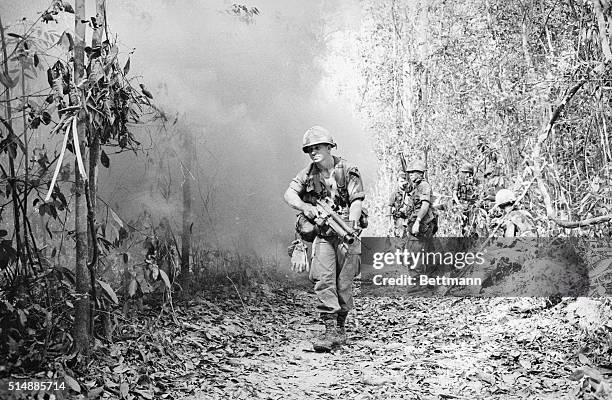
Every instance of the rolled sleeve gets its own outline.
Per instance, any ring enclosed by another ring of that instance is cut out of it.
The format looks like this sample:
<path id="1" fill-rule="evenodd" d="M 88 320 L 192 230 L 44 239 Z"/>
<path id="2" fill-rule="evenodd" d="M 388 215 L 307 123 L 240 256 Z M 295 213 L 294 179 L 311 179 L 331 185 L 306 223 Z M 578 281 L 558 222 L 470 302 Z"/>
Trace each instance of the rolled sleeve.
<path id="1" fill-rule="evenodd" d="M 417 194 L 419 199 L 422 201 L 426 201 L 430 203 L 431 203 L 432 194 L 432 190 L 430 185 L 427 181 L 422 181 L 417 188 L 418 192 Z"/>
<path id="2" fill-rule="evenodd" d="M 365 194 L 361 177 L 359 170 L 356 166 L 351 166 L 347 169 L 348 179 L 347 189 L 349 197 L 349 204 L 356 200 L 365 200 Z"/>
<path id="3" fill-rule="evenodd" d="M 307 171 L 306 169 L 301 171 L 297 174 L 295 178 L 293 178 L 289 185 L 289 188 L 295 191 L 298 195 L 302 195 L 305 192 L 307 184 Z"/>

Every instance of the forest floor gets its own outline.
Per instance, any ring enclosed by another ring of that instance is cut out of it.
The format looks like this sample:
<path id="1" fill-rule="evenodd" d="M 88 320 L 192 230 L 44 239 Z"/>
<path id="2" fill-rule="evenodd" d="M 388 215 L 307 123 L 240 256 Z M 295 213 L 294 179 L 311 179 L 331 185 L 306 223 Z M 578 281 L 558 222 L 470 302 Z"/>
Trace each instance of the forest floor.
<path id="1" fill-rule="evenodd" d="M 297 288 L 280 290 L 261 284 L 257 290 L 238 296 L 225 294 L 224 298 L 199 298 L 182 307 L 175 306 L 174 318 L 169 314 L 139 319 L 140 323 L 125 325 L 114 344 L 100 346 L 86 378 L 80 379 L 82 398 L 209 399 L 575 399 L 604 399 L 609 397 L 608 369 L 602 367 L 602 349 L 596 355 L 576 320 L 577 314 L 588 317 L 588 307 L 599 303 L 589 299 L 565 299 L 554 307 L 546 308 L 544 298 L 376 298 L 357 295 L 355 312 L 351 314 L 348 326 L 348 343 L 327 354 L 313 352 L 309 340 L 324 330 L 314 314 L 315 294 Z"/>

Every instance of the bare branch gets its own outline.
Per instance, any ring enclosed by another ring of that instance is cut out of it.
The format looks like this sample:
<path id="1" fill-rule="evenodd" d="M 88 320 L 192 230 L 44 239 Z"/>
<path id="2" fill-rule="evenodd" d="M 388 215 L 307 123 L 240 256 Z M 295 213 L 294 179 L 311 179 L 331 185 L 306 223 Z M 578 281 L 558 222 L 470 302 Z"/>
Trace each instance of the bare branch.
<path id="1" fill-rule="evenodd" d="M 600 216 L 586 219 L 578 221 L 569 221 L 554 219 L 553 220 L 556 224 L 564 228 L 574 228 L 587 226 L 594 225 L 607 222 L 612 220 L 612 215 L 603 215 L 605 216 Z"/>

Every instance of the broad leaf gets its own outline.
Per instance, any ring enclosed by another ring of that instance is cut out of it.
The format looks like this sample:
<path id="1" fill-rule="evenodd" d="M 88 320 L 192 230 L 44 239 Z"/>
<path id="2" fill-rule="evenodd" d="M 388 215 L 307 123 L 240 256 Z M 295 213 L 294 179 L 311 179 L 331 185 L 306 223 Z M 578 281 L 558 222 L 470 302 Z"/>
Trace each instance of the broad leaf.
<path id="1" fill-rule="evenodd" d="M 124 75 L 127 75 L 129 73 L 130 67 L 130 59 L 129 57 L 124 67 L 123 71 Z"/>
<path id="2" fill-rule="evenodd" d="M 109 168 L 110 162 L 108 157 L 104 150 L 102 150 L 100 155 L 100 159 L 101 163 L 105 168 Z"/>
<path id="3" fill-rule="evenodd" d="M 129 297 L 133 297 L 136 293 L 136 292 L 138 285 L 135 279 L 132 279 L 130 282 L 128 290 L 128 293 Z"/>
<path id="4" fill-rule="evenodd" d="M 117 296 L 114 291 L 109 284 L 100 280 L 96 280 L 100 285 L 109 298 L 116 304 L 118 304 L 118 300 Z"/>
<path id="5" fill-rule="evenodd" d="M 171 287 L 170 281 L 166 273 L 166 272 L 161 269 L 159 269 L 159 274 L 167 288 L 170 289 Z"/>
<path id="6" fill-rule="evenodd" d="M 79 384 L 75 379 L 68 375 L 66 375 L 65 377 L 64 375 L 64 380 L 67 386 L 74 391 L 78 393 L 80 393 L 81 389 Z"/>

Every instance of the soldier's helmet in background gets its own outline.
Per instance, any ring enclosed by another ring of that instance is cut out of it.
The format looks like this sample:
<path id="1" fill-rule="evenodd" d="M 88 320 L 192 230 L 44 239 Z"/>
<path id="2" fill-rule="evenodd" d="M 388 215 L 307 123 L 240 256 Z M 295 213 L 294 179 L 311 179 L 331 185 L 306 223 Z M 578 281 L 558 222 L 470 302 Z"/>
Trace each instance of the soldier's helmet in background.
<path id="1" fill-rule="evenodd" d="M 472 174 L 473 176 L 474 172 L 474 167 L 472 164 L 468 163 L 465 163 L 460 167 L 459 172 L 467 172 Z"/>
<path id="2" fill-rule="evenodd" d="M 414 160 L 407 166 L 406 171 L 408 173 L 416 171 L 419 172 L 425 172 L 426 168 L 424 161 L 420 160 Z"/>
<path id="3" fill-rule="evenodd" d="M 497 193 L 495 197 L 495 203 L 498 207 L 506 205 L 510 203 L 514 203 L 516 201 L 516 197 L 513 191 L 512 191 L 508 189 L 502 189 L 497 192 Z"/>

